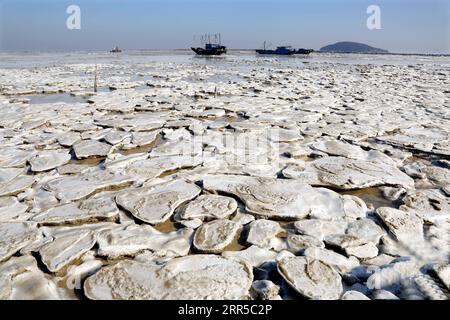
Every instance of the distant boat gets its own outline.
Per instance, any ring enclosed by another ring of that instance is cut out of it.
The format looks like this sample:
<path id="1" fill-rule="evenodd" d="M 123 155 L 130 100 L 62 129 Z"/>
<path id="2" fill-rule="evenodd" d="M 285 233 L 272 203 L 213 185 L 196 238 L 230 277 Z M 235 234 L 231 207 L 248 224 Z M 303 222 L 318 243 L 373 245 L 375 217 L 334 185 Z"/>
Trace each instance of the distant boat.
<path id="1" fill-rule="evenodd" d="M 120 53 L 123 51 L 117 46 L 115 47 L 109 52 L 114 53 Z"/>
<path id="2" fill-rule="evenodd" d="M 191 47 L 191 48 L 197 55 L 210 56 L 217 56 L 228 53 L 227 52 L 227 48 L 221 44 L 221 38 L 220 34 L 218 35 L 206 35 L 202 36 L 202 43 L 206 43 L 204 47 Z"/>
<path id="3" fill-rule="evenodd" d="M 266 55 L 288 55 L 301 54 L 305 55 L 309 54 L 314 51 L 311 49 L 301 49 L 295 50 L 297 49 L 292 48 L 292 46 L 280 46 L 275 49 L 277 50 L 274 50 L 266 49 L 266 42 L 264 42 L 264 49 L 259 49 L 255 51 L 259 54 Z"/>

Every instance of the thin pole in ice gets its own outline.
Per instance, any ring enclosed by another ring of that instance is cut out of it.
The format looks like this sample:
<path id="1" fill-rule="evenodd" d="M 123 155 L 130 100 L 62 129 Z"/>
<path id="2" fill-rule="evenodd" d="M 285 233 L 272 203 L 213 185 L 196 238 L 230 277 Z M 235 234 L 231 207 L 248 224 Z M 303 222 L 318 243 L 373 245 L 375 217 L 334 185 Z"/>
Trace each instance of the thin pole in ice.
<path id="1" fill-rule="evenodd" d="M 97 62 L 95 65 L 95 70 L 94 85 L 94 91 L 96 94 L 97 90 L 98 74 L 98 71 Z"/>

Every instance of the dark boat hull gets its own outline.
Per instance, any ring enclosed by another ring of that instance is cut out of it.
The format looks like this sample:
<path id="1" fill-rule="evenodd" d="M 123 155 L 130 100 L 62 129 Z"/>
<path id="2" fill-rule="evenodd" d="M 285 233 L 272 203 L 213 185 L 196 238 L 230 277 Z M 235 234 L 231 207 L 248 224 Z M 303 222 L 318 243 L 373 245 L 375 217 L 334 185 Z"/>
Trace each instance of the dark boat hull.
<path id="1" fill-rule="evenodd" d="M 196 54 L 206 56 L 218 56 L 224 54 L 228 53 L 227 52 L 226 48 L 222 46 L 222 47 L 208 49 L 202 48 L 191 48 Z"/>
<path id="2" fill-rule="evenodd" d="M 286 51 L 268 50 L 256 50 L 257 53 L 263 55 L 278 55 L 289 56 L 294 54 L 294 52 L 292 51 Z"/>
<path id="3" fill-rule="evenodd" d="M 311 53 L 315 51 L 311 49 L 299 49 L 295 51 L 295 54 L 309 55 Z"/>
<path id="4" fill-rule="evenodd" d="M 259 54 L 266 55 L 281 55 L 285 56 L 298 55 L 296 54 L 303 55 L 308 55 L 314 51 L 315 50 L 309 49 L 300 49 L 296 50 L 257 50 L 255 51 Z"/>

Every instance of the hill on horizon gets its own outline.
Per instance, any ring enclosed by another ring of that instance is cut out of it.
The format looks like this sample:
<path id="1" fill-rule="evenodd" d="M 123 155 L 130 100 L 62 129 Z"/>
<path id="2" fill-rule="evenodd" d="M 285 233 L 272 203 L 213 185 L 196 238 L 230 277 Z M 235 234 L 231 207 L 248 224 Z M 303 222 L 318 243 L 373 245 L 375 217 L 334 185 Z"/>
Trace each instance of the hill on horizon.
<path id="1" fill-rule="evenodd" d="M 338 42 L 334 44 L 326 46 L 321 48 L 320 51 L 325 52 L 348 53 L 390 53 L 386 50 L 377 48 L 364 44 L 355 42 L 344 41 L 346 42 Z"/>

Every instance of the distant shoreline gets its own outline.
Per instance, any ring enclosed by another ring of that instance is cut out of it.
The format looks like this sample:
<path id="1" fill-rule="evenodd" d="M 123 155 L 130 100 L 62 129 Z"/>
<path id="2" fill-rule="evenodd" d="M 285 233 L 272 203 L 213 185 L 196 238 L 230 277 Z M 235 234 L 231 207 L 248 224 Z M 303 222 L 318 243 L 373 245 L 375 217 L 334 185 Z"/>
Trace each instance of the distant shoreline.
<path id="1" fill-rule="evenodd" d="M 342 54 L 365 55 L 382 55 L 405 56 L 413 56 L 436 57 L 450 57 L 450 53 L 406 53 L 390 52 L 386 53 L 356 52 L 335 52 L 323 51 L 317 50 L 312 53 L 329 54 Z M 79 52 L 88 53 L 109 53 L 109 50 L 105 49 L 105 50 L 98 49 L 92 50 L 14 50 L 0 49 L 0 53 L 20 53 L 24 54 L 43 53 L 75 53 Z M 122 53 L 133 52 L 189 52 L 192 50 L 184 48 L 180 49 L 123 49 Z M 257 49 L 242 49 L 237 48 L 233 49 L 228 49 L 229 52 L 253 52 Z"/>
<path id="2" fill-rule="evenodd" d="M 443 54 L 431 53 L 401 53 L 389 52 L 385 53 L 357 52 L 333 52 L 316 50 L 312 53 L 331 54 L 346 54 L 373 55 L 386 55 L 407 56 L 432 56 L 437 57 L 441 56 L 450 57 L 450 53 L 441 53 Z M 254 49 L 228 49 L 231 51 L 254 51 Z M 183 49 L 175 49 L 178 50 L 185 50 Z"/>

